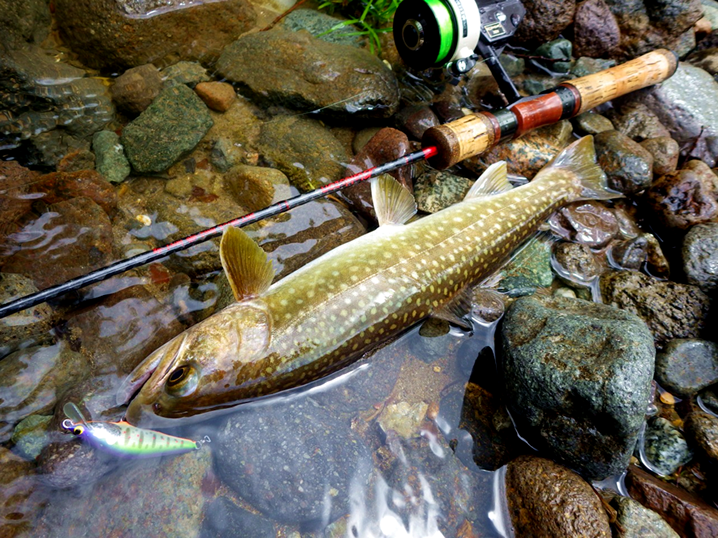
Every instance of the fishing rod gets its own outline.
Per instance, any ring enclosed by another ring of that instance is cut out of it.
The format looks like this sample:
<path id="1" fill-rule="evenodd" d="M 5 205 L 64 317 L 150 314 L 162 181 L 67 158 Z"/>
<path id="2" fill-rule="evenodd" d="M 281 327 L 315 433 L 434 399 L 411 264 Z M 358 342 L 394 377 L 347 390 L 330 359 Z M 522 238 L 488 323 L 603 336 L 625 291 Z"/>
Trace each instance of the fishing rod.
<path id="1" fill-rule="evenodd" d="M 63 283 L 0 305 L 0 318 L 4 317 L 94 283 L 102 281 L 133 268 L 139 267 L 220 235 L 230 226 L 242 227 L 279 214 L 347 187 L 416 162 L 426 160 L 436 169 L 445 169 L 467 158 L 482 154 L 504 140 L 517 137 L 533 129 L 573 117 L 610 100 L 663 81 L 674 73 L 678 60 L 673 52 L 661 49 L 646 54 L 619 66 L 563 83 L 553 90 L 515 102 L 510 107 L 493 111 L 470 114 L 450 123 L 428 129 L 422 139 L 423 149 L 382 165 L 366 170 L 306 193 L 296 196 L 165 245 L 109 265 Z"/>

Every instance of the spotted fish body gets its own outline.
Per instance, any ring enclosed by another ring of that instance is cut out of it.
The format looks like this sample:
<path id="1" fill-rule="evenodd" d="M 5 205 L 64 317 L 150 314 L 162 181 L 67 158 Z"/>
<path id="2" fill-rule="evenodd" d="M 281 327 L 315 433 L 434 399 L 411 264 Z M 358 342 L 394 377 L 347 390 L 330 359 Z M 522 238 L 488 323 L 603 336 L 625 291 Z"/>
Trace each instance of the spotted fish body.
<path id="1" fill-rule="evenodd" d="M 481 280 L 498 269 L 556 208 L 573 200 L 614 196 L 605 191 L 605 176 L 594 163 L 592 139 L 587 137 L 569 147 L 528 185 L 509 190 L 505 167 L 493 170 L 495 184 L 490 191 L 506 191 L 487 197 L 481 177 L 463 202 L 407 225 L 385 224 L 376 230 L 335 249 L 274 284 L 257 290 L 239 289 L 237 282 L 258 269 L 224 265 L 239 301 L 183 333 L 148 357 L 126 382 L 122 400 L 143 385 L 126 412 L 130 422 L 157 422 L 157 417 L 180 418 L 305 384 L 335 371 L 372 346 L 403 331 L 417 321 L 446 307 L 466 286 Z M 409 193 L 389 190 L 389 195 L 374 202 L 380 220 Z M 241 258 L 251 258 L 251 253 L 245 249 Z"/>

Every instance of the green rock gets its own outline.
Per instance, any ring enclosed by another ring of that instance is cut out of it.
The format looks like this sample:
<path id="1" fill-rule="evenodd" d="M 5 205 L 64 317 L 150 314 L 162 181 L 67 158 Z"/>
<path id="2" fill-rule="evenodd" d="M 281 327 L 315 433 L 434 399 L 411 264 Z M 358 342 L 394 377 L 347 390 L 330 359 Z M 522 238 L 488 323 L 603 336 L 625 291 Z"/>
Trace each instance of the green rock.
<path id="1" fill-rule="evenodd" d="M 13 450 L 23 457 L 29 460 L 34 460 L 49 442 L 49 436 L 47 428 L 53 417 L 52 415 L 31 415 L 17 424 L 13 432 L 11 439 L 15 446 Z"/>
<path id="2" fill-rule="evenodd" d="M 520 75 L 524 72 L 525 68 L 525 59 L 517 57 L 509 53 L 504 52 L 499 56 L 499 60 L 502 65 L 510 77 L 515 77 Z"/>
<path id="3" fill-rule="evenodd" d="M 617 538 L 679 538 L 679 536 L 661 516 L 657 513 L 644 507 L 639 502 L 627 497 L 617 496 L 610 502 L 617 508 L 616 535 Z"/>
<path id="4" fill-rule="evenodd" d="M 331 29 L 345 21 L 344 19 L 337 18 L 313 9 L 298 9 L 288 14 L 282 21 L 283 26 L 292 31 L 306 30 L 315 37 L 323 41 L 331 43 L 338 43 L 351 46 L 358 47 L 362 45 L 363 40 L 362 36 L 356 35 L 358 29 L 352 25 L 347 25 L 339 28 L 333 31 Z"/>
<path id="5" fill-rule="evenodd" d="M 95 153 L 96 161 L 95 168 L 103 177 L 112 183 L 120 183 L 128 177 L 131 171 L 130 165 L 124 153 L 119 137 L 115 132 L 103 130 L 96 133 L 93 137 L 93 150 Z"/>
<path id="6" fill-rule="evenodd" d="M 684 437 L 679 429 L 666 419 L 661 417 L 654 417 L 647 422 L 644 438 L 644 444 L 645 456 L 656 471 L 665 476 L 673 474 L 679 467 L 689 462 L 694 457 Z"/>
<path id="7" fill-rule="evenodd" d="M 206 82 L 211 80 L 207 73 L 207 70 L 199 63 L 187 61 L 181 61 L 165 68 L 161 72 L 164 82 L 164 88 L 179 85 L 188 85 L 192 88 L 201 82 Z"/>
<path id="8" fill-rule="evenodd" d="M 609 60 L 584 57 L 580 57 L 569 70 L 571 74 L 577 77 L 582 77 L 605 70 L 616 65 L 615 60 Z"/>
<path id="9" fill-rule="evenodd" d="M 124 128 L 121 138 L 127 156 L 135 171 L 142 173 L 160 172 L 166 170 L 181 157 L 194 149 L 213 124 L 209 111 L 200 98 L 188 86 L 178 85 L 163 90 L 148 108 L 137 118 Z"/>
<path id="10" fill-rule="evenodd" d="M 434 213 L 450 206 L 463 200 L 463 199 L 473 184 L 471 180 L 442 171 L 431 170 L 418 177 L 415 183 L 414 192 L 418 209 L 430 213 Z"/>
<path id="11" fill-rule="evenodd" d="M 670 392 L 684 398 L 688 398 L 718 381 L 718 347 L 716 343 L 705 340 L 693 339 L 675 339 L 668 342 L 663 352 L 658 354 L 656 358 L 656 379 L 659 384 Z"/>
<path id="12" fill-rule="evenodd" d="M 572 43 L 566 39 L 560 38 L 544 44 L 537 48 L 534 54 L 553 59 L 565 59 L 570 60 L 565 62 L 552 62 L 546 66 L 550 70 L 557 73 L 568 73 L 571 67 Z"/>
<path id="13" fill-rule="evenodd" d="M 553 279 L 553 274 L 551 268 L 551 246 L 547 241 L 534 240 L 519 252 L 501 271 L 502 279 L 499 286 L 499 291 L 506 293 L 511 297 L 515 297 L 532 294 L 538 288 L 551 286 Z"/>

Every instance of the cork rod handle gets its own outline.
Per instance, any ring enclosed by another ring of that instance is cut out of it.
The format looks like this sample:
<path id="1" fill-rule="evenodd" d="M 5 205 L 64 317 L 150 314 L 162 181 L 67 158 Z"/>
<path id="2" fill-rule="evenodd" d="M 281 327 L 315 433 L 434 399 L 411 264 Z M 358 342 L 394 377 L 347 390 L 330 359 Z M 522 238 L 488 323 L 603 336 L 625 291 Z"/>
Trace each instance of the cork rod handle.
<path id="1" fill-rule="evenodd" d="M 666 80 L 674 73 L 677 67 L 677 58 L 672 51 L 659 49 L 618 66 L 590 75 L 569 81 L 550 92 L 516 103 L 507 109 L 468 115 L 452 122 L 427 130 L 422 140 L 423 147 L 437 146 L 437 155 L 429 161 L 434 167 L 442 169 L 451 166 L 467 158 L 482 154 L 503 139 L 520 136 L 533 129 L 575 116 L 601 104 L 626 94 Z"/>

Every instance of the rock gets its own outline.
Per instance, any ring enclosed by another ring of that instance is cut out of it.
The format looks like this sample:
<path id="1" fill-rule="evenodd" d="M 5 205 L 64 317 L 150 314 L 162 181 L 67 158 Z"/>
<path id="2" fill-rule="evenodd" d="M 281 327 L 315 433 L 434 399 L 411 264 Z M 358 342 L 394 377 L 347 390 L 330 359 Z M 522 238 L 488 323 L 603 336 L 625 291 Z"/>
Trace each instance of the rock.
<path id="1" fill-rule="evenodd" d="M 432 110 L 426 106 L 411 106 L 400 110 L 395 116 L 398 126 L 403 129 L 416 140 L 421 140 L 425 131 L 430 128 L 440 124 L 439 120 Z"/>
<path id="2" fill-rule="evenodd" d="M 101 207 L 88 198 L 81 197 L 50 204 L 46 213 L 29 221 L 8 239 L 7 249 L 12 254 L 4 261 L 3 272 L 22 274 L 32 279 L 39 290 L 69 280 L 106 265 L 112 260 L 112 227 L 108 217 Z"/>
<path id="3" fill-rule="evenodd" d="M 699 68 L 682 62 L 672 77 L 642 94 L 640 100 L 650 108 L 670 131 L 670 135 L 680 146 L 694 148 L 688 155 L 705 161 L 711 167 L 715 166 L 718 155 L 718 111 L 711 105 L 718 100 L 718 84 L 711 75 Z M 694 90 L 700 88 L 699 92 Z"/>
<path id="4" fill-rule="evenodd" d="M 204 104 L 193 91 L 183 85 L 178 85 L 163 90 L 150 106 L 142 114 L 123 129 L 121 141 L 128 159 L 138 173 L 159 172 L 166 170 L 183 155 L 192 150 L 212 126 L 213 122 Z"/>
<path id="5" fill-rule="evenodd" d="M 646 325 L 637 316 L 603 305 L 577 300 L 549 297 L 540 300 L 526 296 L 517 300 L 507 311 L 503 327 L 503 338 L 505 355 L 503 368 L 508 407 L 517 423 L 518 430 L 532 445 L 545 450 L 590 479 L 602 479 L 622 471 L 628 463 L 648 406 L 654 365 L 653 341 Z"/>
<path id="6" fill-rule="evenodd" d="M 665 482 L 636 467 L 631 464 L 626 477 L 626 485 L 631 497 L 639 502 L 645 507 L 658 513 L 676 531 L 682 536 L 692 536 L 698 538 L 707 538 L 718 534 L 718 511 L 697 497 L 674 485 Z"/>
<path id="7" fill-rule="evenodd" d="M 117 195 L 111 184 L 95 171 L 89 170 L 67 173 L 61 172 L 46 174 L 36 179 L 28 188 L 28 192 L 32 194 L 34 200 L 41 200 L 46 204 L 55 204 L 62 202 L 70 201 L 75 198 L 87 198 L 101 207 L 108 217 L 114 217 L 117 207 Z"/>
<path id="8" fill-rule="evenodd" d="M 117 461 L 111 459 L 94 449 L 88 444 L 78 438 L 59 442 L 51 443 L 45 446 L 38 457 L 39 479 L 45 485 L 54 489 L 68 489 L 92 484 L 117 467 Z"/>
<path id="9" fill-rule="evenodd" d="M 350 46 L 360 47 L 365 39 L 360 35 L 356 35 L 358 29 L 353 25 L 349 24 L 335 29 L 337 25 L 348 22 L 344 19 L 334 17 L 320 11 L 312 9 L 297 9 L 292 11 L 282 20 L 282 25 L 289 30 L 296 32 L 303 30 L 307 31 L 316 38 L 329 43 L 337 43 Z"/>
<path id="10" fill-rule="evenodd" d="M 605 131 L 610 131 L 614 129 L 612 122 L 607 118 L 597 113 L 590 112 L 586 112 L 574 118 L 573 123 L 576 130 L 583 135 L 596 135 Z"/>
<path id="11" fill-rule="evenodd" d="M 0 516 L 3 522 L 0 526 L 0 532 L 9 538 L 31 534 L 33 524 L 46 501 L 46 496 L 37 491 L 35 469 L 33 464 L 24 460 L 3 447 L 0 451 L 0 500 Z"/>
<path id="12" fill-rule="evenodd" d="M 271 520 L 250 512 L 240 507 L 225 497 L 220 497 L 207 506 L 201 536 L 206 537 L 229 538 L 240 536 L 266 537 L 275 536 L 274 524 Z"/>
<path id="13" fill-rule="evenodd" d="M 699 336 L 704 326 L 710 303 L 710 298 L 696 287 L 667 281 L 658 281 L 640 273 L 631 271 L 605 273 L 600 280 L 600 287 L 604 303 L 637 314 L 647 323 L 652 332 L 657 345 L 661 348 L 670 340 L 677 338 L 695 338 Z"/>
<path id="14" fill-rule="evenodd" d="M 226 112 L 231 106 L 236 98 L 236 94 L 234 89 L 230 84 L 222 82 L 201 82 L 195 86 L 195 91 L 210 109 L 220 112 Z"/>
<path id="15" fill-rule="evenodd" d="M 378 127 L 370 127 L 361 130 L 356 133 L 352 142 L 352 149 L 355 154 L 359 154 L 366 145 L 382 128 Z"/>
<path id="16" fill-rule="evenodd" d="M 11 440 L 14 445 L 14 451 L 27 460 L 34 460 L 49 442 L 50 437 L 47 430 L 48 426 L 52 419 L 52 416 L 35 414 L 28 417 L 19 422 L 15 428 L 12 435 Z"/>
<path id="17" fill-rule="evenodd" d="M 686 59 L 687 62 L 705 71 L 714 76 L 718 73 L 718 48 L 714 47 L 708 49 L 696 51 L 691 54 Z"/>
<path id="18" fill-rule="evenodd" d="M 616 65 L 616 60 L 600 59 L 584 57 L 581 57 L 576 60 L 571 68 L 570 73 L 576 77 L 582 77 L 600 72 L 610 68 Z"/>
<path id="19" fill-rule="evenodd" d="M 198 536 L 202 524 L 206 499 L 212 497 L 214 477 L 211 470 L 211 453 L 206 448 L 188 453 L 159 460 L 155 458 L 123 462 L 120 468 L 90 485 L 89 491 L 81 495 L 65 495 L 48 505 L 32 535 L 40 537 L 81 536 L 91 535 L 98 524 L 108 535 L 131 535 L 139 537 L 163 536 L 190 537 Z M 84 467 L 99 466 L 91 460 L 82 462 L 78 461 L 74 467 L 82 472 L 80 463 L 84 463 Z M 111 462 L 117 466 L 118 458 L 112 458 Z"/>
<path id="20" fill-rule="evenodd" d="M 170 87 L 176 85 L 187 85 L 193 89 L 199 82 L 206 82 L 211 81 L 206 69 L 200 63 L 185 61 L 180 61 L 161 70 L 164 88 Z"/>
<path id="21" fill-rule="evenodd" d="M 124 149 L 120 143 L 120 138 L 115 132 L 103 130 L 95 134 L 93 138 L 93 149 L 97 158 L 96 167 L 97 171 L 108 181 L 112 183 L 120 183 L 126 179 L 130 174 L 131 170 L 130 165 L 124 153 Z"/>
<path id="22" fill-rule="evenodd" d="M 54 343 L 54 337 L 50 332 L 52 325 L 52 309 L 46 302 L 0 319 L 0 357 L 3 357 L 21 348 L 33 345 L 49 345 Z M 4 304 L 19 298 L 39 291 L 30 278 L 19 274 L 5 273 L 0 273 L 0 303 Z"/>
<path id="23" fill-rule="evenodd" d="M 566 240 L 583 244 L 593 248 L 600 248 L 606 245 L 618 234 L 619 226 L 615 215 L 603 203 L 596 201 L 589 201 L 585 202 L 576 202 L 563 207 L 551 216 L 548 222 L 552 231 Z"/>
<path id="24" fill-rule="evenodd" d="M 279 105 L 306 112 L 320 110 L 322 115 L 339 118 L 356 117 L 386 118 L 392 115 L 398 106 L 398 88 L 395 76 L 378 58 L 367 51 L 350 46 L 324 42 L 305 33 L 295 33 L 276 28 L 271 31 L 247 34 L 224 49 L 217 64 L 217 72 L 219 76 L 237 84 L 242 93 L 268 105 Z M 263 58 L 262 63 L 255 60 L 259 57 Z"/>
<path id="25" fill-rule="evenodd" d="M 657 114 L 644 104 L 639 102 L 630 102 L 629 102 L 607 112 L 607 114 L 618 131 L 630 138 L 640 142 L 646 139 L 671 136 L 668 130 L 661 122 Z"/>
<path id="26" fill-rule="evenodd" d="M 594 137 L 598 163 L 607 175 L 609 187 L 624 194 L 634 194 L 641 191 L 650 186 L 653 178 L 653 156 L 639 144 L 616 130 L 602 132 Z"/>
<path id="27" fill-rule="evenodd" d="M 696 448 L 704 455 L 714 462 L 718 462 L 718 417 L 712 414 L 699 411 L 694 411 L 686 415 L 683 428 L 687 439 L 691 442 L 692 446 Z"/>
<path id="28" fill-rule="evenodd" d="M 129 69 L 116 78 L 111 88 L 112 98 L 119 108 L 133 116 L 138 115 L 148 108 L 151 103 L 159 94 L 162 88 L 163 82 L 158 69 L 153 64 L 147 64 Z"/>
<path id="29" fill-rule="evenodd" d="M 671 138 L 666 136 L 647 138 L 640 143 L 642 147 L 650 153 L 653 157 L 653 174 L 657 177 L 674 172 L 677 167 L 680 151 L 680 149 L 677 142 Z"/>
<path id="30" fill-rule="evenodd" d="M 534 53 L 535 55 L 556 60 L 566 59 L 568 61 L 545 62 L 542 64 L 540 60 L 529 60 L 533 64 L 544 65 L 550 71 L 554 73 L 568 73 L 571 67 L 571 62 L 573 45 L 569 40 L 561 38 L 543 44 L 536 49 Z"/>
<path id="31" fill-rule="evenodd" d="M 498 288 L 501 293 L 507 293 L 511 298 L 534 293 L 537 288 L 544 288 L 550 286 L 553 280 L 553 274 L 551 270 L 551 244 L 547 241 L 536 240 L 527 244 L 519 251 L 513 257 L 500 271 L 501 278 Z"/>
<path id="32" fill-rule="evenodd" d="M 224 177 L 224 182 L 227 189 L 231 193 L 238 204 L 250 211 L 256 211 L 279 201 L 284 200 L 292 196 L 292 192 L 287 177 L 280 171 L 272 168 L 239 165 L 232 168 Z"/>
<path id="33" fill-rule="evenodd" d="M 423 321 L 416 337 L 411 339 L 409 345 L 413 352 L 424 362 L 431 363 L 446 356 L 449 347 L 454 336 L 450 334 L 450 326 L 447 321 L 436 318 L 429 318 Z"/>
<path id="34" fill-rule="evenodd" d="M 648 538 L 678 538 L 679 536 L 660 515 L 653 511 L 643 507 L 641 504 L 628 497 L 616 496 L 612 499 L 611 504 L 616 507 L 617 512 L 616 537 L 621 538 L 643 537 Z"/>
<path id="35" fill-rule="evenodd" d="M 412 404 L 405 402 L 399 402 L 386 405 L 376 421 L 384 432 L 392 431 L 406 439 L 420 436 L 420 427 L 425 418 L 429 405 L 424 402 L 419 402 Z"/>
<path id="36" fill-rule="evenodd" d="M 303 191 L 309 191 L 341 178 L 344 170 L 344 163 L 349 162 L 349 157 L 341 143 L 319 121 L 295 116 L 280 116 L 262 125 L 259 143 L 259 151 L 265 161 L 271 166 L 286 174 L 292 184 Z"/>
<path id="37" fill-rule="evenodd" d="M 539 43 L 544 43 L 556 38 L 573 20 L 576 9 L 576 4 L 574 0 L 563 2 L 555 0 L 528 0 L 523 2 L 526 10 L 526 16 L 520 24 L 514 37 L 518 42 Z"/>
<path id="38" fill-rule="evenodd" d="M 596 257 L 588 246 L 578 243 L 560 242 L 555 244 L 553 249 L 552 266 L 557 273 L 569 286 L 576 287 L 585 287 L 595 282 L 603 271 Z"/>
<path id="39" fill-rule="evenodd" d="M 15 161 L 0 161 L 0 224 L 4 230 L 19 218 L 29 212 L 32 206 L 32 197 L 25 196 L 29 190 L 28 186 L 35 182 L 41 173 L 29 170 Z"/>
<path id="40" fill-rule="evenodd" d="M 64 172 L 68 173 L 94 169 L 96 159 L 94 153 L 84 148 L 80 148 L 67 154 L 57 163 L 57 172 Z"/>
<path id="41" fill-rule="evenodd" d="M 434 213 L 461 201 L 469 190 L 473 184 L 469 179 L 454 175 L 448 172 L 435 170 L 429 170 L 418 177 L 415 183 L 414 192 L 418 209 L 428 213 Z"/>
<path id="42" fill-rule="evenodd" d="M 30 415 L 45 413 L 53 408 L 59 396 L 71 386 L 85 378 L 89 374 L 87 359 L 71 350 L 65 343 L 61 342 L 51 346 L 41 347 L 32 347 L 18 351 L 4 358 L 0 363 L 0 417 L 0 439 L 4 442 L 10 439 L 12 431 L 16 424 Z"/>
<path id="43" fill-rule="evenodd" d="M 343 174 L 345 176 L 355 174 L 367 169 L 401 157 L 411 152 L 411 147 L 405 134 L 395 129 L 385 128 L 378 132 L 351 160 Z M 339 192 L 339 198 L 347 202 L 355 211 L 372 220 L 376 219 L 373 206 L 370 183 L 365 181 L 347 188 Z M 411 172 L 408 166 L 389 173 L 411 192 L 412 188 Z"/>
<path id="44" fill-rule="evenodd" d="M 698 286 L 705 291 L 714 290 L 718 285 L 718 223 L 699 224 L 690 228 L 684 239 L 682 250 L 683 268 L 689 284 Z"/>
<path id="45" fill-rule="evenodd" d="M 576 55 L 600 58 L 608 55 L 620 43 L 620 29 L 615 17 L 603 0 L 588 0 L 577 5 L 574 21 L 574 44 Z"/>
<path id="46" fill-rule="evenodd" d="M 195 60 L 206 62 L 213 60 L 225 46 L 232 42 L 237 36 L 252 28 L 255 22 L 255 14 L 250 4 L 242 0 L 228 0 L 221 2 L 201 2 L 187 5 L 180 0 L 170 0 L 166 2 L 121 0 L 58 0 L 55 5 L 55 13 L 62 38 L 81 58 L 84 64 L 99 69 L 122 69 L 150 63 L 161 65 L 171 60 Z"/>
<path id="47" fill-rule="evenodd" d="M 522 456 L 509 463 L 506 473 L 505 484 L 509 512 L 515 533 L 519 536 L 570 536 L 611 537 L 611 531 L 608 518 L 602 506 L 601 501 L 590 485 L 575 473 L 549 460 L 532 456 Z"/>
<path id="48" fill-rule="evenodd" d="M 680 467 L 689 462 L 693 456 L 681 431 L 665 418 L 659 417 L 653 417 L 647 422 L 643 442 L 646 457 L 657 473 L 664 475 L 671 475 Z"/>
<path id="49" fill-rule="evenodd" d="M 662 227 L 669 230 L 686 230 L 694 225 L 705 223 L 715 218 L 718 213 L 718 202 L 714 195 L 714 186 L 707 176 L 696 170 L 686 169 L 660 176 L 646 191 L 642 199 L 646 206 L 652 213 L 651 217 Z"/>
<path id="50" fill-rule="evenodd" d="M 667 343 L 662 353 L 658 354 L 656 358 L 656 380 L 664 388 L 670 392 L 682 398 L 689 398 L 708 386 L 718 382 L 718 345 L 710 341 L 694 339 L 673 339 Z"/>
<path id="51" fill-rule="evenodd" d="M 367 478 L 357 473 L 371 460 L 367 448 L 344 423 L 338 421 L 323 409 L 312 405 L 310 400 L 255 408 L 251 414 L 237 413 L 223 422 L 213 442 L 215 465 L 222 470 L 222 480 L 254 507 L 273 519 L 282 522 L 324 527 L 348 509 L 350 485 L 354 479 L 362 482 Z"/>
<path id="52" fill-rule="evenodd" d="M 44 0 L 31 0 L 19 3 L 12 0 L 2 0 L 0 4 L 0 11 L 3 15 L 0 25 L 0 42 L 10 48 L 15 48 L 26 42 L 41 43 L 49 34 L 51 20 L 50 5 Z"/>

